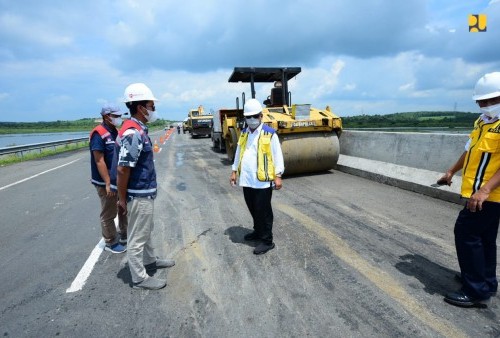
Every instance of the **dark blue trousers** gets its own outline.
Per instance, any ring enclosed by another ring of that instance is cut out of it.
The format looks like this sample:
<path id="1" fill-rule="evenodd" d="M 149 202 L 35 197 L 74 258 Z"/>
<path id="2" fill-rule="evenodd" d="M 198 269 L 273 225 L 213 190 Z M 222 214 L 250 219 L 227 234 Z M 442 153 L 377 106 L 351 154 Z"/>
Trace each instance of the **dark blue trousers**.
<path id="1" fill-rule="evenodd" d="M 243 187 L 244 198 L 248 208 L 252 216 L 253 220 L 254 231 L 263 242 L 270 245 L 273 241 L 272 227 L 273 225 L 273 213 L 271 205 L 272 192 L 272 188 L 260 189 L 256 189 L 247 187 Z"/>
<path id="2" fill-rule="evenodd" d="M 496 239 L 499 225 L 500 215 L 500 203 L 488 202 L 483 202 L 481 211 L 471 212 L 466 208 L 460 211 L 456 221 L 454 230 L 457 255 L 461 271 L 463 286 L 462 290 L 469 296 L 479 299 L 485 299 L 489 298 L 491 292 L 496 292 L 498 287 L 498 282 L 496 276 L 497 254 Z"/>

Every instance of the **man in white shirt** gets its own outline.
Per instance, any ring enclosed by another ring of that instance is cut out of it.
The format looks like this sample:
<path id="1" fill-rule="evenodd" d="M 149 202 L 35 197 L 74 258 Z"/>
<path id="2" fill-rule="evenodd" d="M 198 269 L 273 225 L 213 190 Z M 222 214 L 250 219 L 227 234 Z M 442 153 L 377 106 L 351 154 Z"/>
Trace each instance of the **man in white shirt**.
<path id="1" fill-rule="evenodd" d="M 232 185 L 236 184 L 237 175 L 239 175 L 239 185 L 243 187 L 245 201 L 253 219 L 253 225 L 254 231 L 244 236 L 247 241 L 253 240 L 261 242 L 254 250 L 254 254 L 263 254 L 274 248 L 272 229 L 273 221 L 273 214 L 271 202 L 273 188 L 279 190 L 282 186 L 281 176 L 284 171 L 284 161 L 277 133 L 274 129 L 262 123 L 262 107 L 259 101 L 251 98 L 245 105 L 244 112 L 247 127 L 242 130 L 236 151 L 230 181 Z"/>

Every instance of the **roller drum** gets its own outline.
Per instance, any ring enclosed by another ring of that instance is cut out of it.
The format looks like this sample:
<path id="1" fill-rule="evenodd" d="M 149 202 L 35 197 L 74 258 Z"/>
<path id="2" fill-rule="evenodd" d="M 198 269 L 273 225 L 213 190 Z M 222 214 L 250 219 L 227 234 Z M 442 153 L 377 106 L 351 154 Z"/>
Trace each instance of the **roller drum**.
<path id="1" fill-rule="evenodd" d="M 335 133 L 301 133 L 299 134 L 291 134 L 279 135 L 281 145 L 284 158 L 285 170 L 285 175 L 325 171 L 334 168 L 338 160 L 340 149 L 338 137 Z"/>

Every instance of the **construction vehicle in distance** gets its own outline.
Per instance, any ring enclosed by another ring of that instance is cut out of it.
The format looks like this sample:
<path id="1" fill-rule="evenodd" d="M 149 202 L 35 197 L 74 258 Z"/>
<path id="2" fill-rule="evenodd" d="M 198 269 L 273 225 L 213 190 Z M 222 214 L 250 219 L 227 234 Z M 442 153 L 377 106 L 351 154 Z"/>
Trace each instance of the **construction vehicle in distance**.
<path id="1" fill-rule="evenodd" d="M 238 82 L 251 83 L 251 96 L 255 99 L 255 83 L 268 82 L 274 82 L 275 86 L 271 91 L 271 95 L 264 101 L 263 116 L 262 121 L 276 130 L 280 141 L 284 158 L 285 170 L 285 175 L 325 171 L 334 168 L 338 160 L 340 150 L 339 137 L 342 131 L 342 123 L 340 118 L 332 112 L 328 106 L 324 109 L 313 108 L 310 104 L 291 104 L 291 94 L 288 90 L 288 81 L 301 72 L 301 67 L 271 67 L 267 68 L 255 67 L 235 67 L 233 72 L 229 78 L 228 82 Z M 222 109 L 218 111 L 219 117 L 216 121 L 219 126 L 213 128 L 212 135 L 216 129 L 220 129 L 221 137 L 218 146 L 214 140 L 214 148 L 219 151 L 225 148 L 229 162 L 233 162 L 239 136 L 245 124 L 243 114 L 243 109 L 245 102 L 245 93 L 242 93 L 242 108 L 239 107 L 239 98 L 236 98 L 236 109 Z M 221 145 L 224 139 L 224 146 Z"/>
<path id="2" fill-rule="evenodd" d="M 203 107 L 200 105 L 197 109 L 193 109 L 189 111 L 188 115 L 187 124 L 187 130 L 191 135 L 193 139 L 199 136 L 211 136 L 212 124 L 213 116 L 210 114 L 205 114 Z"/>
<path id="3" fill-rule="evenodd" d="M 235 109 L 221 109 L 213 114 L 213 125 L 211 134 L 211 138 L 213 143 L 213 149 L 218 152 L 226 152 L 226 139 L 225 135 L 232 132 L 227 130 L 229 129 L 228 122 L 230 126 L 234 125 L 231 122 L 239 116 L 242 115 L 242 110 L 237 108 Z M 226 132 L 223 131 L 226 130 Z"/>

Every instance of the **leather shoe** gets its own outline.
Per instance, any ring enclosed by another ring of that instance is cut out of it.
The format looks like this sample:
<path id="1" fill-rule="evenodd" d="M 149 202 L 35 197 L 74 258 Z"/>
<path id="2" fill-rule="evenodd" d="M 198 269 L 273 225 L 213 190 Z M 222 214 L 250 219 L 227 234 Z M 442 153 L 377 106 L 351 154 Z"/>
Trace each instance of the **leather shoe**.
<path id="1" fill-rule="evenodd" d="M 275 245 L 274 243 L 268 244 L 264 243 L 261 243 L 254 249 L 253 253 L 257 255 L 263 254 L 272 249 L 276 246 Z"/>
<path id="2" fill-rule="evenodd" d="M 459 291 L 455 292 L 452 292 L 445 295 L 444 300 L 446 302 L 455 306 L 468 308 L 473 307 L 486 308 L 487 304 L 483 303 L 488 299 L 482 300 L 478 299 L 467 296 L 463 291 Z"/>
<path id="3" fill-rule="evenodd" d="M 245 235 L 244 236 L 244 240 L 248 241 L 252 241 L 260 239 L 259 238 L 258 234 L 254 231 L 254 232 L 249 233 Z"/>

